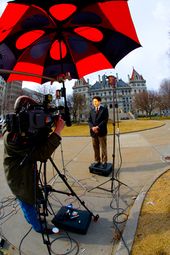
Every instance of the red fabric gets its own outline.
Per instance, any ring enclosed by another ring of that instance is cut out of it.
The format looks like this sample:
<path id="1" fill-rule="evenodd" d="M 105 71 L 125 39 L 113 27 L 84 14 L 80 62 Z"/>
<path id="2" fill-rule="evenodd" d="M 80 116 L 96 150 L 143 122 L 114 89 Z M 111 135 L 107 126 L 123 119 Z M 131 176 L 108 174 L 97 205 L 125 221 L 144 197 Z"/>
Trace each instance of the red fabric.
<path id="1" fill-rule="evenodd" d="M 106 19 L 107 20 L 103 19 L 103 26 L 104 25 L 105 21 L 108 27 L 108 22 L 113 26 L 115 30 L 131 38 L 138 43 L 140 43 L 139 42 L 134 26 L 130 13 L 128 6 L 128 3 L 124 1 L 113 1 L 109 2 L 99 3 L 100 9 L 101 7 L 103 14 L 108 18 Z"/>
<path id="2" fill-rule="evenodd" d="M 35 31 L 30 31 L 25 33 L 18 38 L 16 42 L 16 48 L 21 49 L 27 48 L 29 46 L 37 40 L 43 35 L 45 34 L 45 32 L 41 30 L 33 30 Z"/>
<path id="3" fill-rule="evenodd" d="M 8 4 L 1 17 L 0 18 L 0 42 L 2 42 L 11 32 L 18 23 L 23 16 L 29 8 L 29 6 L 17 4 L 12 3 L 8 3 Z"/>
<path id="4" fill-rule="evenodd" d="M 6 64 L 5 61 L 11 61 L 11 69 L 22 72 L 28 72 L 51 77 L 57 77 L 61 74 L 70 72 L 72 78 L 80 78 L 90 73 L 110 68 L 114 68 L 117 63 L 132 50 L 140 46 L 139 42 L 129 10 L 127 1 L 116 0 L 99 2 L 91 0 L 86 3 L 82 1 L 76 1 L 72 3 L 65 1 L 60 3 L 54 0 L 53 2 L 49 1 L 45 3 L 44 1 L 39 1 L 39 7 L 34 4 L 18 4 L 14 2 L 8 4 L 0 20 L 0 44 L 4 43 L 7 57 L 3 56 L 2 63 Z M 13 79 L 37 81 L 42 83 L 41 79 L 36 77 L 16 74 L 10 74 L 8 81 Z M 17 63 L 13 64 L 15 58 Z"/>
<path id="5" fill-rule="evenodd" d="M 32 76 L 25 75 L 24 73 L 30 73 L 37 75 L 42 75 L 43 73 L 43 68 L 42 66 L 30 63 L 22 62 L 18 62 L 14 68 L 13 67 L 13 71 L 18 71 L 23 72 L 23 74 L 10 74 L 9 79 L 8 77 L 8 82 L 10 82 L 14 80 L 18 80 L 31 81 L 39 83 L 41 83 L 41 79 L 42 80 L 40 77 Z M 27 71 L 30 70 L 29 72 Z"/>
<path id="6" fill-rule="evenodd" d="M 73 14 L 77 9 L 75 5 L 71 4 L 57 4 L 53 6 L 52 6 L 49 10 L 52 15 L 55 19 L 59 21 L 63 21 Z"/>

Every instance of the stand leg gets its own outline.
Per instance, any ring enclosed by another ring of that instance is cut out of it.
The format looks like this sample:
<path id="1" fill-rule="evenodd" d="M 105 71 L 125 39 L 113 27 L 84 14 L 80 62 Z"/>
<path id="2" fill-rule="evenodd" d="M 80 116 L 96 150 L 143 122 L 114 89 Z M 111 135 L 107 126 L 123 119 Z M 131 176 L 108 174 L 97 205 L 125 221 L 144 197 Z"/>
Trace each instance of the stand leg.
<path id="1" fill-rule="evenodd" d="M 110 178 L 110 179 L 97 186 L 93 187 L 93 188 L 88 190 L 88 192 L 89 192 L 97 188 L 98 189 L 104 190 L 105 191 L 113 193 L 112 192 L 114 191 L 113 186 L 113 184 L 112 184 L 115 180 L 118 184 L 123 185 L 127 187 L 132 190 L 134 190 L 126 184 L 122 182 L 117 179 L 113 178 L 114 179 Z M 110 182 L 111 182 L 112 186 L 111 185 L 111 189 L 107 189 L 100 187 L 107 183 Z"/>
<path id="2" fill-rule="evenodd" d="M 42 230 L 42 236 L 43 242 L 46 246 L 48 251 L 48 254 L 51 255 L 51 244 L 49 236 L 47 229 L 47 221 L 46 217 L 48 214 L 47 203 L 48 205 L 48 192 L 46 184 L 47 184 L 46 175 L 46 161 L 44 164 L 44 173 L 43 171 L 44 186 L 42 183 L 40 177 L 40 175 L 42 167 L 42 163 L 41 161 L 39 172 L 39 180 L 44 192 L 44 199 L 42 198 L 43 199 L 39 201 L 38 199 L 36 202 L 36 206 Z M 42 206 L 43 212 L 40 212 L 40 209 Z"/>
<path id="3" fill-rule="evenodd" d="M 94 221 L 97 221 L 99 217 L 99 215 L 96 215 L 96 216 L 89 210 L 85 204 L 85 202 L 81 200 L 71 187 L 66 180 L 64 175 L 62 175 L 56 166 L 51 157 L 49 159 L 51 163 L 57 172 L 59 176 L 67 187 L 71 192 L 71 194 L 77 198 L 77 199 L 86 210 L 94 217 Z"/>
<path id="4" fill-rule="evenodd" d="M 73 182 L 73 186 L 74 184 L 75 183 L 77 183 L 80 187 L 84 189 L 85 193 L 87 191 L 87 187 L 84 186 L 78 179 L 71 175 L 69 171 L 65 168 L 64 159 L 63 151 L 62 144 L 62 142 L 60 146 L 61 146 L 61 155 L 63 167 L 63 171 L 66 178 L 69 177 L 73 180 L 74 183 Z M 53 184 L 55 181 L 55 179 L 52 184 L 53 186 Z"/>

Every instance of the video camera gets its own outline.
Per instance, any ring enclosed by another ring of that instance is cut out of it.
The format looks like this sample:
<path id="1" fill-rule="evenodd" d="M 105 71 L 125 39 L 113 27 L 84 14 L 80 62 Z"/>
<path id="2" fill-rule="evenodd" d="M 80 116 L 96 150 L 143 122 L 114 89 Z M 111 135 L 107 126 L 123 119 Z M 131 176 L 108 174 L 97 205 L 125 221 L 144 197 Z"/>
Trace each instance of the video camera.
<path id="1" fill-rule="evenodd" d="M 56 107 L 52 107 L 50 104 L 50 99 L 49 95 L 46 95 L 44 101 L 42 105 L 41 104 L 29 105 L 28 107 L 24 107 L 19 113 L 11 113 L 7 114 L 5 118 L 5 122 L 7 125 L 7 129 L 9 132 L 18 133 L 29 133 L 34 134 L 38 133 L 38 131 L 44 128 L 48 129 L 49 131 L 50 132 L 55 120 L 60 116 L 62 117 L 62 118 L 65 122 L 67 126 L 71 126 L 70 115 L 68 107 L 60 106 Z"/>

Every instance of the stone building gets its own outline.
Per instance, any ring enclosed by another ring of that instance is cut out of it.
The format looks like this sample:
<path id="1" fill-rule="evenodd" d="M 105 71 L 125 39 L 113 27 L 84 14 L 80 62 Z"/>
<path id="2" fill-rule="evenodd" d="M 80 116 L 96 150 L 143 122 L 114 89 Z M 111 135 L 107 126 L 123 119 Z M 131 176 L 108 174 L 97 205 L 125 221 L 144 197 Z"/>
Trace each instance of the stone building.
<path id="1" fill-rule="evenodd" d="M 7 113 L 10 113 L 14 111 L 14 105 L 16 98 L 22 95 L 26 95 L 31 97 L 35 100 L 39 102 L 42 102 L 44 97 L 42 93 L 24 88 L 23 90 L 22 85 L 22 81 L 13 81 L 9 83 L 6 83 L 0 75 L 0 115 L 2 119 Z"/>
<path id="2" fill-rule="evenodd" d="M 6 115 L 6 114 L 14 111 L 14 105 L 15 101 L 18 96 L 22 95 L 22 82 L 20 81 L 13 81 L 9 83 L 6 83 L 3 92 L 3 96 L 2 109 L 1 113 L 3 116 Z"/>
<path id="3" fill-rule="evenodd" d="M 6 83 L 2 77 L 0 75 L 0 115 L 2 112 L 3 101 L 4 95 L 4 91 Z"/>
<path id="4" fill-rule="evenodd" d="M 146 80 L 142 77 L 144 76 L 140 75 L 133 67 L 133 70 L 130 78 L 129 74 L 128 77 L 129 81 L 128 82 L 131 88 L 131 94 L 133 95 L 137 93 L 144 92 L 147 90 L 146 85 Z"/>
<path id="5" fill-rule="evenodd" d="M 75 82 L 74 86 L 73 87 L 73 94 L 80 94 L 85 96 L 88 108 L 90 108 L 93 96 L 97 95 L 101 97 L 102 99 L 102 104 L 107 106 L 109 111 L 109 115 L 111 119 L 111 113 L 114 105 L 116 104 L 118 109 L 120 119 L 121 118 L 131 118 L 132 116 L 131 112 L 132 108 L 133 96 L 137 93 L 143 92 L 147 90 L 146 84 L 146 80 L 143 79 L 142 75 L 138 74 L 138 72 L 133 68 L 131 76 L 128 76 L 128 81 L 127 83 L 120 79 L 118 77 L 114 88 L 108 84 L 108 78 L 106 75 L 100 76 L 99 74 L 98 79 L 98 81 L 97 81 L 92 85 L 91 86 L 88 79 L 87 81 L 83 78 Z M 87 115 L 82 113 L 82 119 L 85 118 L 86 120 Z"/>

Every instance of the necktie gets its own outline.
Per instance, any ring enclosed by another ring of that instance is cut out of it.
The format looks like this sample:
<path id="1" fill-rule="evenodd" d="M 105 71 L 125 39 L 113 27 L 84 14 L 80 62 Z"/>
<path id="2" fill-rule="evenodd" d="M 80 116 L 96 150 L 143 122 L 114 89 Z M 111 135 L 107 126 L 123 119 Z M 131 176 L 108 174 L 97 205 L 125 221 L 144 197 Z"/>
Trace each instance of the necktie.
<path id="1" fill-rule="evenodd" d="M 98 114 L 99 110 L 97 106 L 96 109 L 96 114 Z"/>

